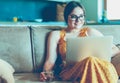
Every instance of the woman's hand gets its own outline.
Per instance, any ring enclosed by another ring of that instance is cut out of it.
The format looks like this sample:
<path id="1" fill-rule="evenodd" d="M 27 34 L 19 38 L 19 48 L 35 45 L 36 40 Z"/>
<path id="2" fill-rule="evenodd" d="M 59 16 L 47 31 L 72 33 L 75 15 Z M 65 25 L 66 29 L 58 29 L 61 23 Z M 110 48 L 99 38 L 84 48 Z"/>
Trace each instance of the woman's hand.
<path id="1" fill-rule="evenodd" d="M 46 82 L 47 78 L 44 72 L 41 72 L 40 75 L 40 81 L 44 82 L 45 80 Z"/>
<path id="2" fill-rule="evenodd" d="M 44 71 L 40 73 L 40 81 L 44 82 L 45 81 L 49 81 L 49 82 L 54 80 L 54 71 Z"/>

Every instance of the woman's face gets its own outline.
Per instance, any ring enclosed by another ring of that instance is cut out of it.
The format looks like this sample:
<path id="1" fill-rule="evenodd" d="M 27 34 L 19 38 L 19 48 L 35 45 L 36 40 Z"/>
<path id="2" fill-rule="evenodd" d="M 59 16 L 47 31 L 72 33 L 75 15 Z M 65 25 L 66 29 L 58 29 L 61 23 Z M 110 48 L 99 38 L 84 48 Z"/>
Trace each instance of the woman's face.
<path id="1" fill-rule="evenodd" d="M 71 29 L 76 29 L 81 28 L 84 24 L 85 20 L 84 13 L 83 9 L 79 7 L 74 8 L 73 10 L 68 17 L 68 27 Z"/>

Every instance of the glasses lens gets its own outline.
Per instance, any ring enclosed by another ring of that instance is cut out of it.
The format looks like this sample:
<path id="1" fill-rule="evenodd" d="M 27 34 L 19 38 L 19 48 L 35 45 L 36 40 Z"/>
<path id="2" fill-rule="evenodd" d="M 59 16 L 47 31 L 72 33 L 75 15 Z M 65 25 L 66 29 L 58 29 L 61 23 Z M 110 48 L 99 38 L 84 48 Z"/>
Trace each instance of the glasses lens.
<path id="1" fill-rule="evenodd" d="M 84 19 L 84 15 L 80 15 L 79 18 L 79 19 L 83 20 Z"/>
<path id="2" fill-rule="evenodd" d="M 77 18 L 77 16 L 75 15 L 71 15 L 71 20 L 76 20 Z"/>
<path id="3" fill-rule="evenodd" d="M 84 15 L 76 16 L 78 15 L 72 15 L 70 16 L 71 20 L 79 20 L 77 19 L 82 20 L 84 19 Z"/>

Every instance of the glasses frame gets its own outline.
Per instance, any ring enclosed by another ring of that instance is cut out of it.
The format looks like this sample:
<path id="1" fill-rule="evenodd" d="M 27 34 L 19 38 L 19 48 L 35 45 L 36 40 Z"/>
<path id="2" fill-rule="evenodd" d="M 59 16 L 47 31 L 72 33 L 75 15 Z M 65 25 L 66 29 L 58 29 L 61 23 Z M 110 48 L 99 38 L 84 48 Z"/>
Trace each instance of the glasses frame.
<path id="1" fill-rule="evenodd" d="M 69 18 L 73 21 L 80 20 L 81 21 L 85 20 L 85 16 L 86 15 L 82 14 L 79 16 L 72 14 L 68 16 L 70 17 Z M 73 18 L 73 16 L 74 16 L 74 17 Z"/>

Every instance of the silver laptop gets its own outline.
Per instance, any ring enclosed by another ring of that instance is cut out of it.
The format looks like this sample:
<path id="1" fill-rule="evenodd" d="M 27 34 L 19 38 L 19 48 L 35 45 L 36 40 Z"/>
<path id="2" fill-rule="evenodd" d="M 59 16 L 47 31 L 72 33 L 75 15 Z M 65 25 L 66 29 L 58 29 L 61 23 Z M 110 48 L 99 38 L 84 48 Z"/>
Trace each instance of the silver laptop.
<path id="1" fill-rule="evenodd" d="M 110 62 L 111 60 L 112 51 L 113 37 L 111 36 L 106 36 L 102 37 L 88 37 L 72 38 L 68 38 L 66 39 L 67 45 L 66 59 L 67 63 L 76 62 L 77 62 L 89 56 L 93 56 L 98 57 L 102 59 L 106 60 Z"/>

